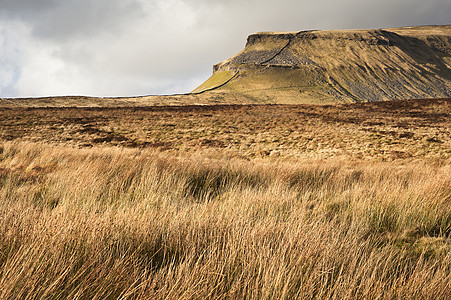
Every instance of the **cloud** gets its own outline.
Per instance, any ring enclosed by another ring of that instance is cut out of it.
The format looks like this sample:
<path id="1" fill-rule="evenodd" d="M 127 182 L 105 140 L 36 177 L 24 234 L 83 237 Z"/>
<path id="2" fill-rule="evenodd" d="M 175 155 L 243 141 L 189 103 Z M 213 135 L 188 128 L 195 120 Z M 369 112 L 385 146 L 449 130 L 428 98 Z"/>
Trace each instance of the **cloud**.
<path id="1" fill-rule="evenodd" d="M 77 94 L 105 96 L 117 96 L 185 92 L 193 89 L 211 74 L 212 65 L 234 55 L 244 46 L 247 35 L 259 31 L 354 28 L 382 28 L 411 25 L 432 24 L 448 24 L 451 13 L 451 3 L 447 0 L 422 1 L 418 0 L 379 1 L 345 0 L 340 1 L 326 0 L 277 0 L 231 0 L 227 1 L 177 0 L 66 0 L 0 0 L 0 97 L 16 97 Z"/>
<path id="2" fill-rule="evenodd" d="M 59 42 L 76 37 L 80 37 L 84 38 L 106 33 L 114 33 L 130 24 L 134 19 L 145 17 L 142 1 L 136 0 L 124 0 L 120 1 L 100 0 L 57 1 L 55 0 L 0 0 L 0 16 L 3 18 L 20 20 L 28 24 L 32 29 L 32 34 L 36 37 L 44 39 L 53 39 Z"/>
<path id="3" fill-rule="evenodd" d="M 30 15 L 34 13 L 38 13 L 52 8 L 60 2 L 57 0 L 41 0 L 37 1 L 29 0 L 0 0 L 0 7 L 2 8 L 0 14 L 10 17 L 25 16 Z"/>

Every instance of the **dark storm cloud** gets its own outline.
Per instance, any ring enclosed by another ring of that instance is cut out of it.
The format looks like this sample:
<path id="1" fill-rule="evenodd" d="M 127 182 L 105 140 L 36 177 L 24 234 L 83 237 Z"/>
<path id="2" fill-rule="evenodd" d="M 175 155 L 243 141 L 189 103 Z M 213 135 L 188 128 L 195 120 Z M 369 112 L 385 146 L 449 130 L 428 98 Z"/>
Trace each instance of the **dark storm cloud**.
<path id="1" fill-rule="evenodd" d="M 79 36 L 94 36 L 98 34 L 113 33 L 130 24 L 135 19 L 146 17 L 142 10 L 142 2 L 138 0 L 85 0 L 71 1 L 43 0 L 0 0 L 0 16 L 7 19 L 17 19 L 30 25 L 31 26 L 33 35 L 42 38 L 54 39 L 59 41 Z"/>
<path id="2" fill-rule="evenodd" d="M 259 31 L 270 31 L 320 29 L 377 28 L 430 24 L 450 24 L 451 4 L 450 0 L 400 0 L 396 1 L 328 0 L 228 0 L 77 0 L 0 0 L 0 96 L 33 96 L 58 94 L 125 95 L 182 92 L 192 89 L 211 74 L 211 65 L 235 55 L 244 45 L 247 35 Z"/>
<path id="3" fill-rule="evenodd" d="M 1 6 L 0 14 L 3 16 L 8 16 L 12 17 L 17 16 L 24 16 L 44 10 L 52 8 L 60 2 L 57 0 L 38 0 L 34 1 L 30 0 L 0 0 L 0 8 Z"/>

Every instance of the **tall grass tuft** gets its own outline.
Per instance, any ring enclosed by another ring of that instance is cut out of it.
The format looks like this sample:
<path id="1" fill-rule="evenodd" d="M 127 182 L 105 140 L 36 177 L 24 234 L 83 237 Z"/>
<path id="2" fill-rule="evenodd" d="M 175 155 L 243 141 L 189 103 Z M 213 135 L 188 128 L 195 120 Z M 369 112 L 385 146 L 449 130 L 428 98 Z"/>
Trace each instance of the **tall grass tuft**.
<path id="1" fill-rule="evenodd" d="M 196 157 L 182 158 L 147 150 L 111 148 L 76 149 L 29 143 L 4 143 L 0 154 L 0 299 L 66 298 L 177 299 L 221 298 L 274 299 L 449 299 L 451 294 L 451 165 L 446 161 L 436 162 L 421 160 L 405 163 L 322 161 L 306 160 L 294 162 L 270 161 L 215 160 Z"/>

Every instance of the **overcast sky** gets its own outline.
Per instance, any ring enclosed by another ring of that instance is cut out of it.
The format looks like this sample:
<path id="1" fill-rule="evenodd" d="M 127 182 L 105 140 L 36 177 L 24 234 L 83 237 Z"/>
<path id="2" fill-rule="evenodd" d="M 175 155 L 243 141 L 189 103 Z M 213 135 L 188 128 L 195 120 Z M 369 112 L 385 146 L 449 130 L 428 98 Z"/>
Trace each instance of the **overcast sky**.
<path id="1" fill-rule="evenodd" d="M 451 0 L 241 0 L 4 0 L 0 0 L 0 97 L 24 97 L 58 95 L 123 96 L 188 92 L 208 78 L 212 71 L 212 65 L 233 56 L 242 49 L 249 34 L 261 31 L 293 31 L 321 29 L 383 28 L 414 25 L 451 24 Z"/>

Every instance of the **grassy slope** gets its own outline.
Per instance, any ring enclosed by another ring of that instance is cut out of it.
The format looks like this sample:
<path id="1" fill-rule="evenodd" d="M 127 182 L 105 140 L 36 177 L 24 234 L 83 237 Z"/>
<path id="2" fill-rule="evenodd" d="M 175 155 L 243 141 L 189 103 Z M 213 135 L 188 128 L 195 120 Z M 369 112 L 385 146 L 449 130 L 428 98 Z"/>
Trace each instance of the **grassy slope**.
<path id="1" fill-rule="evenodd" d="M 219 86 L 225 83 L 233 77 L 234 73 L 231 71 L 223 71 L 215 74 L 215 76 L 210 77 L 210 78 L 194 90 L 193 89 L 193 93 L 201 92 L 202 91 Z"/>
<path id="2" fill-rule="evenodd" d="M 312 82 L 316 80 L 315 76 L 320 76 L 317 71 L 306 69 L 296 69 L 274 68 L 258 72 L 251 70 L 241 72 L 239 77 L 231 82 L 224 88 L 235 93 L 244 95 L 253 99 L 257 102 L 264 103 L 277 103 L 281 104 L 304 103 L 325 103 L 338 102 L 338 99 L 334 99 L 320 92 L 321 89 L 327 89 L 328 85 L 325 83 L 320 83 L 316 86 L 312 86 Z"/>

